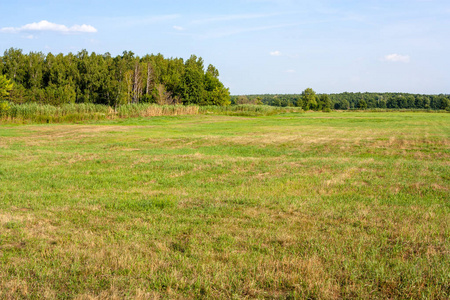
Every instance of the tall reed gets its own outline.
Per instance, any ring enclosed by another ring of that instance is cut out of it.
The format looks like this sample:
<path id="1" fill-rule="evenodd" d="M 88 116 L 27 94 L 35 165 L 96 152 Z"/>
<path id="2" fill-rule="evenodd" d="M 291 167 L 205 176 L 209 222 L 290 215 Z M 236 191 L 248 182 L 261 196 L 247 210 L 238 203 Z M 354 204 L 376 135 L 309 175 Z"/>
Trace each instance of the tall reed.
<path id="1" fill-rule="evenodd" d="M 17 104 L 11 104 L 7 103 L 0 107 L 0 121 L 8 123 L 25 123 L 29 122 L 38 123 L 50 123 L 73 122 L 92 120 L 99 120 L 120 118 L 139 117 L 166 116 L 199 114 L 199 106 L 167 105 L 161 106 L 154 104 L 131 104 L 119 106 L 115 109 L 106 105 L 91 104 L 87 103 L 75 104 L 65 104 L 61 106 L 43 105 L 35 103 Z"/>
<path id="2" fill-rule="evenodd" d="M 122 105 L 115 108 L 105 105 L 84 103 L 76 104 L 65 104 L 61 106 L 44 105 L 35 103 L 17 104 L 11 104 L 3 102 L 4 105 L 0 106 L 0 121 L 3 123 L 47 123 L 78 122 L 82 121 L 137 117 L 172 116 L 180 115 L 213 114 L 243 116 L 250 116 L 271 115 L 289 112 L 300 112 L 302 108 L 290 107 L 278 107 L 263 105 L 245 105 L 223 106 L 202 106 L 190 105 L 186 106 L 182 105 L 162 105 L 143 103 Z"/>

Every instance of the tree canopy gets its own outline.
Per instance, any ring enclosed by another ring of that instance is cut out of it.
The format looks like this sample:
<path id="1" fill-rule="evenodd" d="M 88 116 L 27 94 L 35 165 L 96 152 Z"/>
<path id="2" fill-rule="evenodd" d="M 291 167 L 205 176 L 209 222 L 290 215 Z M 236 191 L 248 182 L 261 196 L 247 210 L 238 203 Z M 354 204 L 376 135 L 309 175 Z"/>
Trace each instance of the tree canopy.
<path id="1" fill-rule="evenodd" d="M 178 103 L 204 105 L 230 105 L 229 91 L 219 79 L 219 72 L 212 64 L 205 69 L 203 58 L 193 55 L 185 61 L 180 58 L 165 58 L 160 54 L 155 55 L 149 54 L 142 57 L 137 56 L 131 51 L 125 51 L 120 55 L 113 57 L 108 53 L 103 54 L 89 53 L 83 50 L 75 54 L 57 54 L 37 52 L 32 52 L 25 54 L 19 49 L 9 48 L 0 59 L 0 74 L 15 84 L 8 98 L 11 102 L 19 103 L 30 102 L 58 105 L 66 103 L 86 103 L 105 104 L 115 106 L 120 104 L 146 102 L 165 104 Z"/>
<path id="2" fill-rule="evenodd" d="M 307 89 L 301 94 L 264 94 L 231 96 L 231 103 L 237 103 L 243 96 L 249 104 L 258 99 L 265 104 L 275 106 L 295 106 L 316 110 L 327 110 L 327 108 L 343 110 L 364 108 L 371 109 L 379 108 L 384 109 L 421 109 L 444 110 L 450 110 L 450 95 L 441 94 L 437 95 L 431 95 L 400 93 L 351 93 L 347 92 L 336 94 L 315 94 L 316 107 L 308 106 L 308 102 L 313 105 L 312 93 L 313 89 Z"/>

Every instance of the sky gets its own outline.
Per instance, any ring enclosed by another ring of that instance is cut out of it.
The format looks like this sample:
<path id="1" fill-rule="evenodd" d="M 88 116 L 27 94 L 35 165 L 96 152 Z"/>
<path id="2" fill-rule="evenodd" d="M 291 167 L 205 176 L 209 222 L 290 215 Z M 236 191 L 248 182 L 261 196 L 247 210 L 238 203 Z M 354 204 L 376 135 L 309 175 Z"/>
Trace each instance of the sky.
<path id="1" fill-rule="evenodd" d="M 428 94 L 450 94 L 450 0 L 198 0 L 148 0 L 144 1 L 84 0 L 0 0 L 0 53 L 12 47 L 21 49 L 26 52 L 76 53 L 84 49 L 90 52 L 118 55 L 127 50 L 140 56 L 160 53 L 167 57 L 189 58 L 192 53 L 203 58 L 206 65 L 211 64 L 218 68 L 221 80 L 233 94 L 299 93 L 309 87 L 320 93 L 359 92 L 402 92 Z"/>

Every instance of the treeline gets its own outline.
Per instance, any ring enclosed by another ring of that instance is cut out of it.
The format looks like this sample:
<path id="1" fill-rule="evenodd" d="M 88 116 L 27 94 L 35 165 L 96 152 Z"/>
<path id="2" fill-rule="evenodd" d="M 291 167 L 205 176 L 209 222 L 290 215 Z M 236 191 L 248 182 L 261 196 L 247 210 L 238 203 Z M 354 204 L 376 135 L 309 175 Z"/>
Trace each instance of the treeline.
<path id="1" fill-rule="evenodd" d="M 399 93 L 348 93 L 348 92 L 336 94 L 314 94 L 315 102 L 308 97 L 312 90 L 307 88 L 302 94 L 275 94 L 232 96 L 231 99 L 232 104 L 264 104 L 274 106 L 286 107 L 293 106 L 301 107 L 305 109 L 322 110 L 325 108 L 346 110 L 351 109 L 420 109 L 443 110 L 450 110 L 450 95 L 430 95 Z M 308 100 L 310 105 L 308 107 Z"/>
<path id="2" fill-rule="evenodd" d="M 77 103 L 103 104 L 115 107 L 119 105 L 134 103 L 156 103 L 161 105 L 174 104 L 219 105 L 226 105 L 230 103 L 229 90 L 220 82 L 218 70 L 212 65 L 205 68 L 203 58 L 193 55 L 185 61 L 181 58 L 165 58 L 160 54 L 154 55 L 136 56 L 132 51 L 125 51 L 120 55 L 114 57 L 107 53 L 103 54 L 89 53 L 84 49 L 76 54 L 57 54 L 37 52 L 32 52 L 25 54 L 19 49 L 9 48 L 0 59 L 0 75 L 14 84 L 6 100 L 13 103 L 34 103 L 54 105 Z"/>

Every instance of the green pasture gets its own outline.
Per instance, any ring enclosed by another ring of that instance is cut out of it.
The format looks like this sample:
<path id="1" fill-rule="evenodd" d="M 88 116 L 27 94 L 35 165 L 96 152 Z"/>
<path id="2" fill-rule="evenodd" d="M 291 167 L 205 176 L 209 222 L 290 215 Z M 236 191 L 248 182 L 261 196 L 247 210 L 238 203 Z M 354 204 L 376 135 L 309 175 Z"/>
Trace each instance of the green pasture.
<path id="1" fill-rule="evenodd" d="M 0 125 L 0 299 L 185 299 L 446 299 L 450 298 L 450 113 L 403 112 L 375 113 L 364 112 L 292 113 L 267 116 L 237 116 L 209 114 L 89 121 L 79 124 L 56 124 Z"/>

